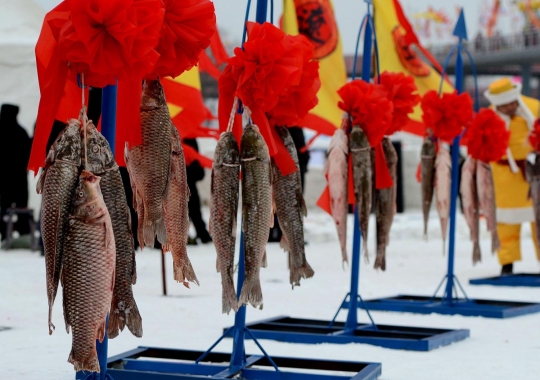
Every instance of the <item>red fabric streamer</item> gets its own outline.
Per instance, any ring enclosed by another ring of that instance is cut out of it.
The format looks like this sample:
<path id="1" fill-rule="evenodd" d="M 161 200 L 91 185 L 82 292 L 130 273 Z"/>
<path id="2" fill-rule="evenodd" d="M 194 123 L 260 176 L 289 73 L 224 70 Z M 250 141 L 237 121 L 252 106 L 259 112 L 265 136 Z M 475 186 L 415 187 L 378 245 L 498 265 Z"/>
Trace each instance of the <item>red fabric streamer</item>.
<path id="1" fill-rule="evenodd" d="M 386 91 L 388 100 L 392 102 L 393 106 L 393 118 L 391 124 L 386 132 L 386 135 L 391 135 L 396 132 L 401 131 L 408 123 L 410 119 L 408 115 L 413 112 L 415 106 L 420 102 L 421 98 L 416 92 L 417 88 L 414 79 L 411 75 L 406 75 L 403 73 L 392 73 L 385 71 L 380 75 L 380 83 Z"/>
<path id="2" fill-rule="evenodd" d="M 70 61 L 70 70 L 77 73 L 84 73 L 86 83 L 95 87 L 102 87 L 116 84 L 118 80 L 126 80 L 136 78 L 142 78 L 152 70 L 159 56 L 155 48 L 158 42 L 163 22 L 164 11 L 159 0 L 65 0 L 69 6 L 70 18 L 61 28 L 58 43 L 61 61 Z"/>
<path id="3" fill-rule="evenodd" d="M 199 62 L 199 57 L 205 48 L 210 45 L 212 36 L 216 33 L 216 20 L 213 3 L 208 0 L 160 0 L 164 11 L 164 20 L 158 45 L 156 49 L 160 56 L 155 65 L 154 69 L 148 77 L 163 76 L 169 76 L 176 77 L 186 70 L 190 69 Z"/>
<path id="4" fill-rule="evenodd" d="M 537 119 L 534 124 L 533 131 L 530 133 L 528 138 L 531 145 L 536 152 L 540 152 L 540 119 Z"/>
<path id="5" fill-rule="evenodd" d="M 350 114 L 352 121 L 352 125 L 359 125 L 367 136 L 371 147 L 377 146 L 382 140 L 386 132 L 392 121 L 392 115 L 393 107 L 392 103 L 387 99 L 387 95 L 382 86 L 359 80 L 353 80 L 339 89 L 338 93 L 343 100 L 337 104 L 340 108 Z"/>
<path id="6" fill-rule="evenodd" d="M 423 120 L 426 128 L 431 129 L 434 136 L 448 143 L 452 142 L 469 124 L 473 118 L 472 103 L 470 96 L 466 93 L 458 95 L 456 91 L 452 93 L 444 93 L 441 99 L 436 91 L 432 90 L 425 94 L 422 100 L 421 105 L 423 112 Z"/>
<path id="7" fill-rule="evenodd" d="M 213 164 L 213 160 L 203 155 L 198 152 L 192 147 L 182 142 L 182 147 L 184 151 L 184 154 L 186 166 L 190 165 L 194 161 L 199 161 L 201 166 L 206 168 L 211 169 Z"/>
<path id="8" fill-rule="evenodd" d="M 491 109 L 481 109 L 475 117 L 467 130 L 465 135 L 467 142 L 468 154 L 475 159 L 485 162 L 491 162 L 500 160 L 506 153 L 508 146 L 510 134 L 506 127 L 506 123 Z"/>

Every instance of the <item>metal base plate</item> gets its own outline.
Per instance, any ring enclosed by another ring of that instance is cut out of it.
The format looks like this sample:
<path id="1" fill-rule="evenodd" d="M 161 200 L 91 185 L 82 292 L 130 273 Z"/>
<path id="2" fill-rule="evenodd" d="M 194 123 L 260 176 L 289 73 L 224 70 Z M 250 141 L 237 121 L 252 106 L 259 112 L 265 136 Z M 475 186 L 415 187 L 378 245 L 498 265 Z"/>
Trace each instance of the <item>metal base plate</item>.
<path id="1" fill-rule="evenodd" d="M 259 339 L 266 339 L 292 343 L 312 344 L 329 343 L 339 344 L 358 343 L 370 344 L 387 348 L 420 351 L 427 351 L 469 338 L 470 334 L 468 329 L 456 330 L 384 325 L 360 324 L 354 331 L 345 331 L 345 322 L 334 322 L 330 328 L 330 321 L 294 318 L 283 316 L 270 319 L 251 323 L 247 325 L 253 335 Z"/>
<path id="2" fill-rule="evenodd" d="M 494 300 L 468 299 L 459 298 L 454 300 L 452 304 L 442 301 L 440 297 L 419 296 L 411 295 L 399 295 L 392 297 L 369 300 L 364 301 L 364 305 L 359 304 L 359 308 L 363 306 L 369 310 L 386 311 L 405 312 L 427 314 L 434 313 L 450 315 L 479 316 L 490 318 L 509 318 L 533 313 L 540 312 L 540 303 L 519 302 Z M 348 308 L 348 304 L 344 303 L 344 308 Z"/>
<path id="3" fill-rule="evenodd" d="M 305 359 L 281 357 L 271 357 L 280 368 L 287 368 L 287 371 L 275 371 L 271 364 L 265 357 L 255 355 L 247 356 L 246 364 L 244 369 L 229 369 L 231 354 L 219 353 L 211 353 L 199 364 L 194 363 L 204 352 L 198 351 L 145 347 L 139 347 L 108 359 L 108 373 L 115 380 L 164 380 L 197 379 L 225 379 L 237 376 L 243 379 L 278 380 L 342 380 L 346 379 L 363 380 L 376 380 L 381 374 L 381 363 L 374 363 Z M 85 379 L 83 373 L 78 373 L 76 379 Z"/>
<path id="4" fill-rule="evenodd" d="M 540 287 L 540 273 L 520 273 L 522 274 L 517 274 L 484 278 L 474 279 L 469 280 L 469 284 L 474 285 L 482 285 L 505 286 L 530 287 Z"/>

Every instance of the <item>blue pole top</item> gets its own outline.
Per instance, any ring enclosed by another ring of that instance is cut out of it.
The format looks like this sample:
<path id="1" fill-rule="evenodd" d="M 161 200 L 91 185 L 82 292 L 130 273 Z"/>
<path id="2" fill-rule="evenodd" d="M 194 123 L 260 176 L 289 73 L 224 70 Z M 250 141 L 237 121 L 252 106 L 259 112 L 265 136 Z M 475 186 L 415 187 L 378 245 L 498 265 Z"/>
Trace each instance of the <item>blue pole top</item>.
<path id="1" fill-rule="evenodd" d="M 461 40 L 468 40 L 467 33 L 466 24 L 465 22 L 464 11 L 462 7 L 456 24 L 453 33 L 453 35 L 458 37 Z"/>

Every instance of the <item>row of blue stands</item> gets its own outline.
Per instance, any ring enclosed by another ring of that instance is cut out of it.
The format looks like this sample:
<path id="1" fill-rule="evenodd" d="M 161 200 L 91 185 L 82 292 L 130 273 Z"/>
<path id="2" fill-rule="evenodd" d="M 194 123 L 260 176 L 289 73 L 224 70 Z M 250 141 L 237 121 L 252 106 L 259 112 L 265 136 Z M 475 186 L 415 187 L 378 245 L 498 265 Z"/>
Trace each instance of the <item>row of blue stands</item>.
<path id="1" fill-rule="evenodd" d="M 169 349 L 153 347 L 139 347 L 135 349 L 107 359 L 107 338 L 97 347 L 100 360 L 101 373 L 86 374 L 79 372 L 76 376 L 76 380 L 113 380 L 217 379 L 234 378 L 251 379 L 324 380 L 375 380 L 381 375 L 381 363 L 372 363 L 284 357 L 270 357 L 246 326 L 246 307 L 242 306 L 235 316 L 235 324 L 205 352 L 177 349 Z M 240 242 L 237 288 L 239 295 L 244 279 L 244 236 L 242 232 Z M 225 336 L 233 336 L 232 353 L 217 353 L 211 352 Z M 260 23 L 265 21 L 268 7 L 267 0 L 257 0 L 256 21 Z M 245 355 L 245 335 L 255 341 L 263 355 Z M 114 111 L 115 100 L 108 97 L 109 105 Z M 249 13 L 250 0 L 248 0 L 246 19 Z M 112 129 L 114 137 L 114 119 L 113 124 L 108 126 Z M 285 371 L 280 368 L 288 368 L 296 371 Z M 105 126 L 106 115 L 103 106 Z M 104 104 L 106 96 L 104 92 Z"/>
<path id="2" fill-rule="evenodd" d="M 471 316 L 481 316 L 491 318 L 506 318 L 540 312 L 540 303 L 476 299 L 469 299 L 454 273 L 455 243 L 456 209 L 458 190 L 459 162 L 459 149 L 461 136 L 457 136 L 453 142 L 452 149 L 452 174 L 449 241 L 448 258 L 448 269 L 447 273 L 437 288 L 433 296 L 401 295 L 379 299 L 367 300 L 361 307 L 371 310 L 405 312 L 428 314 L 432 313 Z M 444 68 L 445 72 L 448 63 L 455 50 L 456 54 L 455 87 L 459 94 L 463 91 L 463 63 L 462 52 L 468 53 L 475 79 L 474 65 L 470 54 L 463 45 L 463 41 L 468 39 L 464 16 L 462 9 L 453 34 L 458 38 L 458 44 L 449 52 Z M 521 277 L 512 275 L 509 279 L 501 278 L 490 283 L 509 283 Z M 442 297 L 435 297 L 445 281 L 446 281 Z M 478 107 L 478 88 L 476 84 L 476 107 Z M 458 298 L 458 287 L 463 294 L 463 298 Z M 352 303 L 344 306 L 355 307 Z"/>

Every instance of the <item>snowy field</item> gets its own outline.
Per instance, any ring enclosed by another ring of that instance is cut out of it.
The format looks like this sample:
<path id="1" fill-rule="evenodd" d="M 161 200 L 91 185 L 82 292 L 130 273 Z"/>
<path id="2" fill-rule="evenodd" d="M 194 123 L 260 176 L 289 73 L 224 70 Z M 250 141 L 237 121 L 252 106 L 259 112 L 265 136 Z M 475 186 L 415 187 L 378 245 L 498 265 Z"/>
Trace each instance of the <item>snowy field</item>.
<path id="1" fill-rule="evenodd" d="M 429 352 L 416 352 L 393 350 L 362 344 L 336 345 L 300 345 L 261 340 L 269 355 L 359 361 L 382 362 L 382 379 L 436 379 L 440 380 L 461 379 L 537 379 L 540 372 L 540 314 L 501 320 L 472 317 L 373 312 L 374 321 L 384 324 L 447 328 L 467 328 L 472 331 L 469 339 Z M 220 276 L 215 271 L 215 248 L 211 244 L 190 247 L 189 253 L 201 285 L 187 289 L 172 280 L 172 259 L 167 255 L 169 297 L 161 296 L 160 252 L 147 249 L 137 254 L 138 283 L 133 289 L 143 319 L 144 337 L 136 339 L 126 330 L 109 344 L 109 355 L 121 353 L 139 345 L 202 350 L 206 349 L 220 336 L 223 327 L 233 324 L 234 315 L 221 315 L 221 291 Z M 44 260 L 36 253 L 22 250 L 0 251 L 0 325 L 11 328 L 0 332 L 0 379 L 27 380 L 74 380 L 74 372 L 67 360 L 71 344 L 71 335 L 67 335 L 64 329 L 60 294 L 55 305 L 53 321 L 58 328 L 52 336 L 48 335 Z M 314 278 L 303 282 L 301 287 L 291 290 L 288 280 L 286 257 L 276 243 L 268 246 L 268 268 L 261 270 L 264 299 L 264 311 L 248 308 L 247 322 L 283 315 L 330 320 L 349 288 L 350 269 L 343 270 L 335 231 L 330 217 L 313 209 L 306 221 L 308 259 L 316 273 Z M 378 272 L 362 260 L 360 291 L 365 299 L 401 293 L 431 295 L 446 270 L 447 257 L 443 257 L 438 222 L 433 211 L 430 227 L 430 241 L 424 242 L 421 236 L 421 216 L 418 211 L 396 216 L 387 255 L 387 272 Z M 498 274 L 500 268 L 496 259 L 488 253 L 489 241 L 487 234 L 482 235 L 483 262 L 473 268 L 471 261 L 471 246 L 464 221 L 461 217 L 458 222 L 456 272 L 470 297 L 506 300 L 540 301 L 540 289 L 470 286 L 467 279 Z M 522 262 L 516 265 L 516 271 L 539 272 L 540 268 L 534 257 L 529 228 L 525 227 Z M 215 351 L 231 352 L 231 339 L 225 339 Z M 259 349 L 252 342 L 246 341 L 246 352 L 257 354 Z M 374 225 L 373 220 L 369 247 L 374 252 Z M 367 316 L 359 310 L 359 322 L 367 322 Z M 343 321 L 347 312 L 342 311 L 339 318 Z M 349 232 L 352 228 L 352 217 L 349 221 Z"/>

